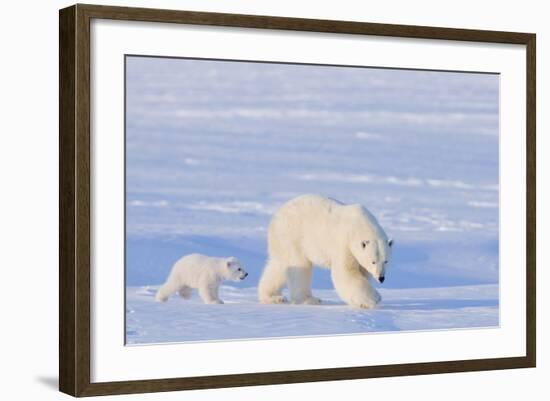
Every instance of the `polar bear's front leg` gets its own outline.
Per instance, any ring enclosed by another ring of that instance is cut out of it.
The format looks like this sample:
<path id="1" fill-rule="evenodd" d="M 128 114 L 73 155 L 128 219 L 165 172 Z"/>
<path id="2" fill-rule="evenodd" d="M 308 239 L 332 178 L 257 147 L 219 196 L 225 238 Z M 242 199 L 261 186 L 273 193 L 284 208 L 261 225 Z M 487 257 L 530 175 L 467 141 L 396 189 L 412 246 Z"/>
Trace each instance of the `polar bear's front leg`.
<path id="1" fill-rule="evenodd" d="M 219 285 L 204 285 L 198 288 L 199 295 L 205 304 L 223 304 L 223 300 L 219 299 L 218 292 Z"/>
<path id="2" fill-rule="evenodd" d="M 334 266 L 331 270 L 332 281 L 340 298 L 350 305 L 356 307 L 368 309 L 374 308 L 380 301 L 381 297 L 365 276 L 356 268 L 342 267 Z"/>

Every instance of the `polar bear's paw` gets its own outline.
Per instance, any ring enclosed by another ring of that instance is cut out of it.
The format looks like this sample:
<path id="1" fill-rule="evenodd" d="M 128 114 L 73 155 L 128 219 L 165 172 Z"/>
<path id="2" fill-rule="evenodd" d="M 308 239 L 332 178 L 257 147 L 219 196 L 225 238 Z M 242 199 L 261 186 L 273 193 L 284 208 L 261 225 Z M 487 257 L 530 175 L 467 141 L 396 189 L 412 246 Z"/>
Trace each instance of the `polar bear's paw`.
<path id="1" fill-rule="evenodd" d="M 362 297 L 358 299 L 353 300 L 350 304 L 351 306 L 362 309 L 374 309 L 377 305 L 380 299 L 381 299 L 380 295 L 378 293 L 372 295 L 374 296 L 373 297 Z M 379 296 L 377 297 L 375 296 L 376 294 Z"/>
<path id="2" fill-rule="evenodd" d="M 310 296 L 306 298 L 303 303 L 309 305 L 318 305 L 322 303 L 321 299 L 313 296 Z"/>
<path id="3" fill-rule="evenodd" d="M 286 298 L 282 295 L 271 295 L 273 296 L 263 297 L 259 301 L 264 304 L 281 304 L 286 303 L 288 302 Z"/>
<path id="4" fill-rule="evenodd" d="M 373 309 L 375 308 L 377 304 L 373 301 L 369 301 L 371 302 L 366 302 L 360 303 L 356 305 L 352 305 L 362 309 Z"/>

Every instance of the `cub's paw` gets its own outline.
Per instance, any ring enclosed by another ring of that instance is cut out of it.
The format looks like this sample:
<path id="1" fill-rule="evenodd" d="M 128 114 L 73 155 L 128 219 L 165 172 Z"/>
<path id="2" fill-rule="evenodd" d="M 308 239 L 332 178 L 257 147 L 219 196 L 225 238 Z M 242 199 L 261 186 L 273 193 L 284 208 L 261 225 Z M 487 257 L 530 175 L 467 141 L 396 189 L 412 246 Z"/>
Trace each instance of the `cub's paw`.
<path id="1" fill-rule="evenodd" d="M 157 293 L 155 297 L 155 301 L 161 303 L 163 303 L 167 301 L 168 299 L 169 298 L 165 296 L 158 293 Z"/>

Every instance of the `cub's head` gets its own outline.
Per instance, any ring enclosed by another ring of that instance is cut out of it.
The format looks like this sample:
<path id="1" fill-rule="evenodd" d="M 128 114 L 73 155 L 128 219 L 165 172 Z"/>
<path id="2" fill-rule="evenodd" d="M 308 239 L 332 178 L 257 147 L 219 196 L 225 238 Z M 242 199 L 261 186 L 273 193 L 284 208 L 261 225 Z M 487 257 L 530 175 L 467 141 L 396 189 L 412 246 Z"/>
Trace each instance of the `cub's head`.
<path id="1" fill-rule="evenodd" d="M 225 266 L 227 274 L 227 279 L 234 281 L 240 281 L 245 279 L 249 275 L 241 266 L 239 261 L 234 257 L 230 257 L 226 259 L 226 266 Z"/>
<path id="2" fill-rule="evenodd" d="M 349 249 L 359 264 L 380 283 L 384 283 L 386 272 L 390 266 L 393 242 L 393 240 L 388 238 L 373 215 L 365 209 L 356 207 L 350 227 L 352 227 L 349 237 Z"/>

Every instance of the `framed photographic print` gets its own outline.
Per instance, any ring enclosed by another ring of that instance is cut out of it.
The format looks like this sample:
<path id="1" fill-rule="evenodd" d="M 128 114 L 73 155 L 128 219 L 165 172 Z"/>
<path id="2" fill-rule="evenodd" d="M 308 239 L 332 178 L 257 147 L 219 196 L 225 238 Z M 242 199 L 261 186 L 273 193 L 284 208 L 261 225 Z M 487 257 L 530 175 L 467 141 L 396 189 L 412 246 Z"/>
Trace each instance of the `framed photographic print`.
<path id="1" fill-rule="evenodd" d="M 60 11 L 60 391 L 76 396 L 133 393 L 529 367 L 535 367 L 535 34 L 87 5 L 76 5 Z"/>

